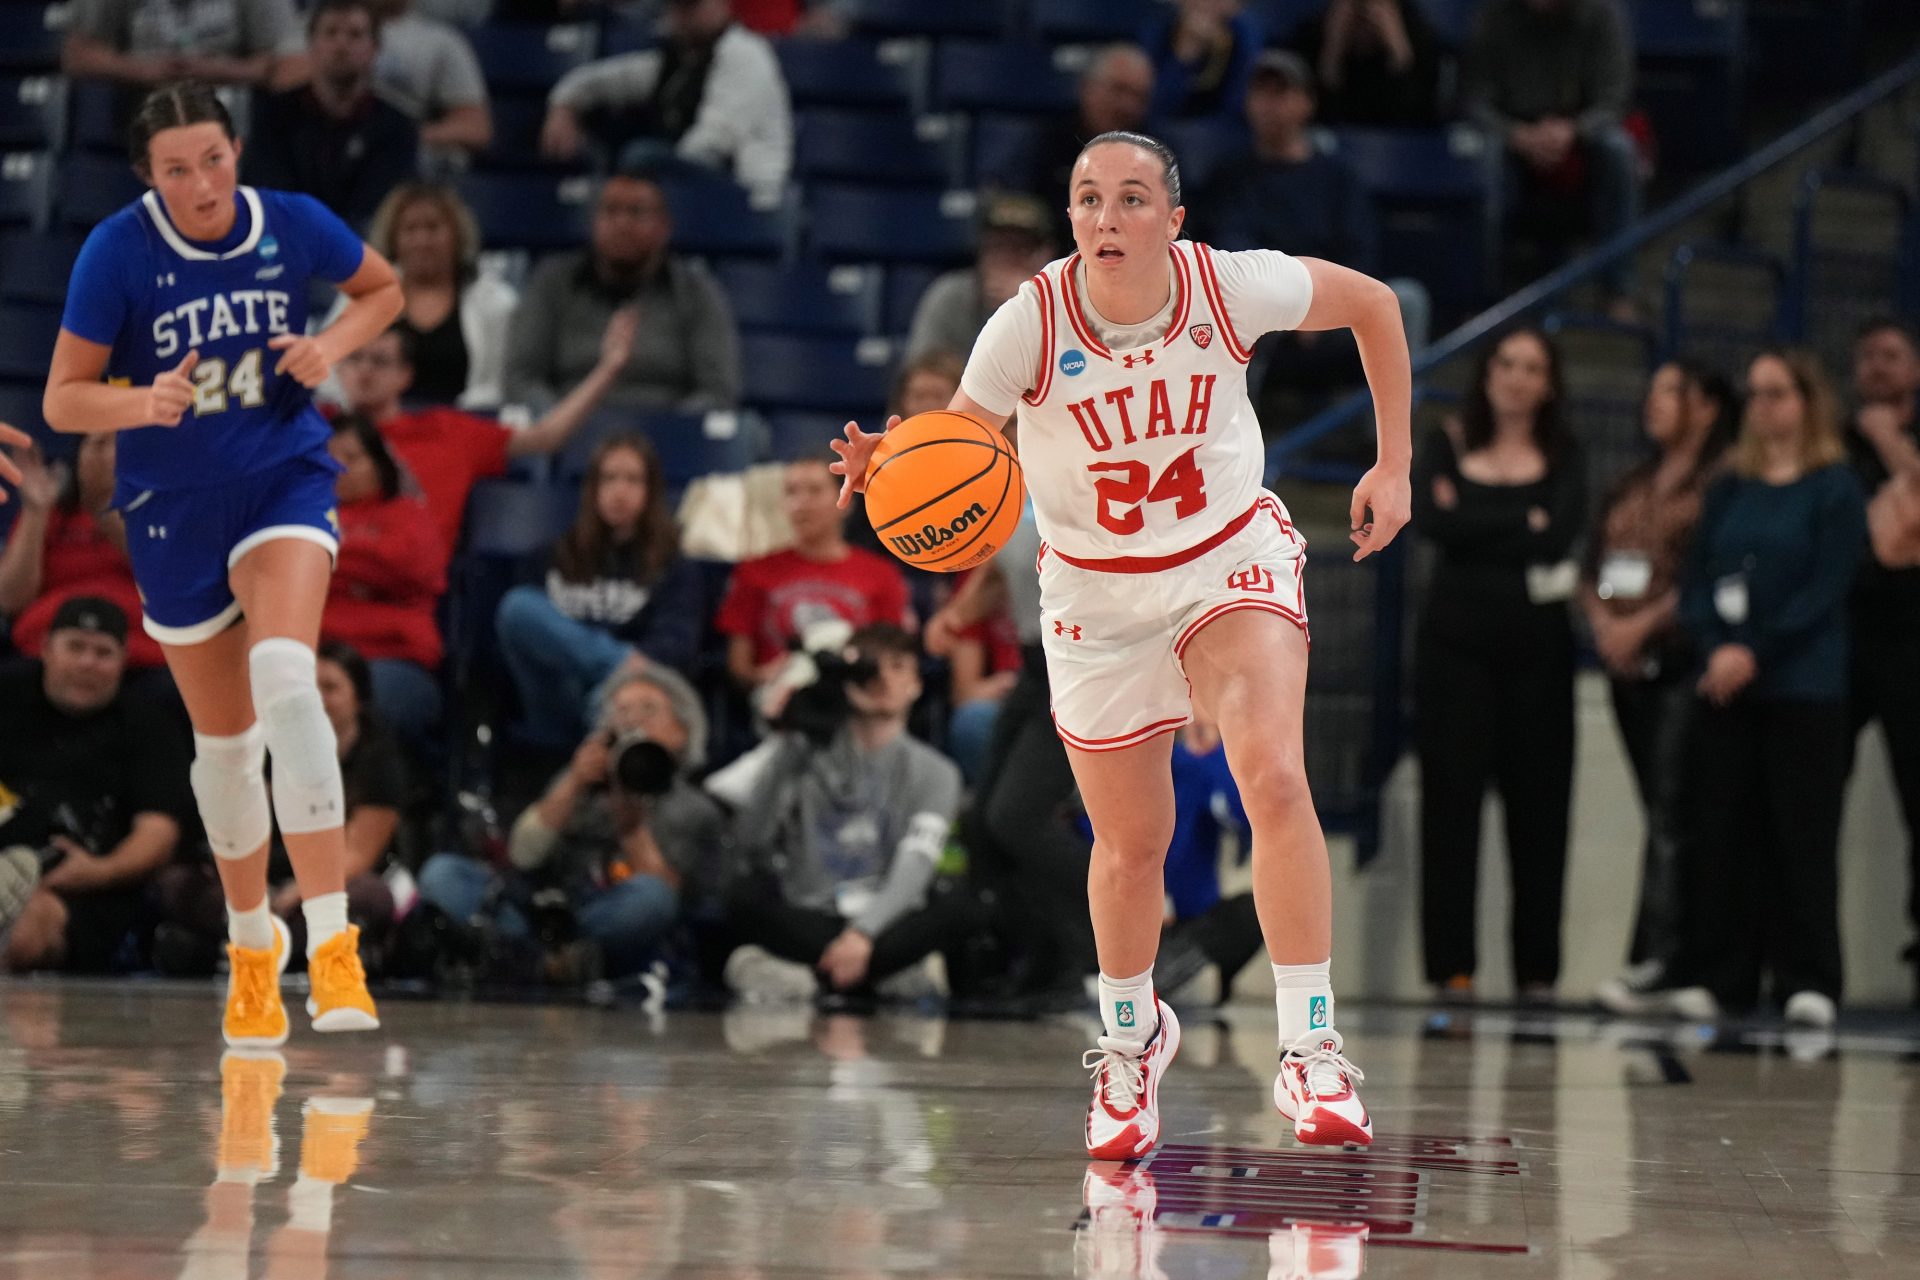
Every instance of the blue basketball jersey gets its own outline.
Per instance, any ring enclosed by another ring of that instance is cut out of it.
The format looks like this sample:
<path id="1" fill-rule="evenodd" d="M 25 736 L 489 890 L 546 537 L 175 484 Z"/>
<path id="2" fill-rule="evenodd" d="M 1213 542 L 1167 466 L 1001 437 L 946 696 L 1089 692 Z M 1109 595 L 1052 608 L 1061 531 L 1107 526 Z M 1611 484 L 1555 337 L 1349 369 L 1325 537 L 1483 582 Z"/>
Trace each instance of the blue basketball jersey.
<path id="1" fill-rule="evenodd" d="M 173 226 L 157 193 L 151 191 L 96 226 L 83 247 L 70 280 L 62 327 L 81 338 L 111 347 L 107 379 L 142 386 L 196 351 L 194 402 L 177 427 L 147 427 L 119 433 L 117 469 L 121 490 L 193 488 L 247 476 L 300 456 L 324 456 L 329 427 L 313 407 L 311 392 L 292 377 L 272 371 L 282 353 L 267 346 L 275 335 L 306 333 L 310 281 L 343 282 L 359 269 L 364 250 L 358 235 L 310 196 L 238 187 L 237 218 L 231 233 L 219 243 L 192 242 Z"/>

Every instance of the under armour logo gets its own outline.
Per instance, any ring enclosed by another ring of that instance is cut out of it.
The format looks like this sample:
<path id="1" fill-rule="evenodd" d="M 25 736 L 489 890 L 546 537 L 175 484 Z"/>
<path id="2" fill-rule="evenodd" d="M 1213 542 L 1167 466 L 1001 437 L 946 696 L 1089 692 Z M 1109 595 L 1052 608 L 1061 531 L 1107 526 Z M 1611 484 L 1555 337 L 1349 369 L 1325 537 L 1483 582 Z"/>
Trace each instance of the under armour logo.
<path id="1" fill-rule="evenodd" d="M 1228 589 L 1237 591 L 1272 594 L 1275 589 L 1275 581 L 1270 571 L 1260 566 L 1255 566 L 1249 569 L 1230 574 L 1227 580 Z"/>
<path id="2" fill-rule="evenodd" d="M 1127 354 L 1123 356 L 1124 367 L 1131 369 L 1137 363 L 1150 366 L 1153 362 L 1154 354 L 1150 348 L 1142 355 Z"/>
<path id="3" fill-rule="evenodd" d="M 1078 642 L 1082 637 L 1082 628 L 1078 625 L 1070 625 L 1057 620 L 1054 624 L 1054 635 L 1063 636 Z"/>

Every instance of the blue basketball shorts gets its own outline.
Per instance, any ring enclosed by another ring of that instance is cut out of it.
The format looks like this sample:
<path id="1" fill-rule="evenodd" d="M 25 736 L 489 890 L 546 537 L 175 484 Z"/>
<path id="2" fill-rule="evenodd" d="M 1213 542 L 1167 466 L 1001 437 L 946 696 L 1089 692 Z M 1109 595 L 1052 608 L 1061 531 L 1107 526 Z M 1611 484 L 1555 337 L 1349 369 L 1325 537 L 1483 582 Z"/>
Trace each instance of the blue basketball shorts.
<path id="1" fill-rule="evenodd" d="M 124 516 L 130 560 L 142 600 L 144 628 L 157 642 L 188 647 L 220 634 L 242 614 L 229 584 L 229 571 L 249 550 L 274 539 L 295 538 L 317 543 L 337 557 L 340 542 L 334 483 L 339 469 L 327 455 L 294 457 L 267 470 L 209 485 L 165 490 L 141 489 L 122 481 L 112 505 Z"/>

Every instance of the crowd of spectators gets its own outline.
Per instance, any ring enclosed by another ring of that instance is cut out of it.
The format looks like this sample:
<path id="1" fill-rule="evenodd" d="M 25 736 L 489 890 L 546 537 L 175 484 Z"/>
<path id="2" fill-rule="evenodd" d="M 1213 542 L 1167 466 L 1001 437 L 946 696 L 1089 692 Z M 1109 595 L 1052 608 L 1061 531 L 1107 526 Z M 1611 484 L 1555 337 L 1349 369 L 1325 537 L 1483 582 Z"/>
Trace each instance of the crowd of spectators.
<path id="1" fill-rule="evenodd" d="M 374 968 L 444 976 L 451 966 L 524 978 L 672 976 L 757 998 L 967 992 L 1076 1003 L 1093 960 L 1084 889 L 1090 842 L 1047 705 L 1030 513 L 1006 555 L 955 582 L 904 571 L 840 508 L 824 451 L 784 464 L 785 545 L 720 569 L 684 554 L 659 440 L 633 429 L 648 413 L 725 414 L 743 403 L 742 343 L 729 298 L 703 260 L 678 251 L 667 186 L 688 170 L 724 175 L 762 207 L 780 200 L 794 171 L 794 118 L 769 37 L 832 38 L 846 23 L 833 3 L 666 0 L 657 44 L 583 65 L 551 86 L 538 127 L 539 162 L 596 169 L 584 243 L 507 274 L 490 263 L 454 176 L 494 147 L 495 119 L 459 0 L 317 0 L 301 15 L 289 0 L 80 0 L 69 28 L 67 70 L 130 92 L 187 74 L 249 92 L 245 179 L 314 195 L 355 224 L 398 266 L 407 302 L 400 322 L 341 363 L 327 387 L 342 537 L 319 676 L 347 775 L 352 912 Z M 1850 421 L 1803 352 L 1768 352 L 1740 371 L 1662 365 L 1646 393 L 1647 458 L 1588 513 L 1587 455 L 1554 339 L 1529 328 L 1490 341 L 1458 415 L 1417 452 L 1415 529 L 1436 551 L 1413 652 L 1426 976 L 1444 996 L 1472 994 L 1480 805 L 1489 787 L 1502 794 L 1514 891 L 1512 946 L 1523 999 L 1555 999 L 1573 773 L 1575 669 L 1589 649 L 1605 670 L 1649 822 L 1627 968 L 1600 996 L 1629 1012 L 1744 1009 L 1768 992 L 1801 1021 L 1827 1022 L 1841 995 L 1835 869 L 1839 806 L 1858 729 L 1883 724 L 1908 829 L 1920 828 L 1920 695 L 1907 675 L 1920 608 L 1920 350 L 1910 328 L 1886 320 L 1859 338 Z M 1452 119 L 1485 131 L 1509 228 L 1603 239 L 1633 218 L 1646 169 L 1633 115 L 1633 56 L 1618 0 L 1487 0 L 1456 64 L 1414 0 L 1337 0 L 1277 48 L 1236 0 L 1176 0 L 1131 41 L 1089 51 L 1075 103 L 985 181 L 973 263 L 936 277 L 911 312 L 892 408 L 906 414 L 946 405 L 985 317 L 1067 244 L 1062 195 L 1073 156 L 1097 132 L 1202 124 L 1229 139 L 1192 203 L 1194 233 L 1226 249 L 1273 246 L 1380 271 L 1380 233 L 1368 190 L 1321 126 L 1433 127 Z M 10 970 L 210 972 L 220 961 L 219 889 L 184 783 L 191 749 L 140 612 L 112 493 L 113 436 L 94 435 L 69 466 L 30 455 L 0 559 L 0 605 L 15 654 L 0 675 L 0 913 Z M 496 831 L 444 819 L 449 737 L 473 709 L 448 705 L 446 605 L 474 489 L 514 473 L 579 487 L 571 524 L 514 570 L 486 624 L 494 756 L 539 770 L 516 820 Z M 1260 942 L 1250 898 L 1220 888 L 1222 840 L 1245 854 L 1244 816 L 1215 733 L 1198 723 L 1179 739 L 1164 981 L 1190 998 L 1219 999 Z M 1262 408 L 1354 385 L 1359 359 L 1346 335 L 1286 334 L 1261 343 Z M 1417 280 L 1393 281 L 1418 344 L 1429 305 Z M 277 872 L 274 909 L 297 925 L 295 892 Z"/>

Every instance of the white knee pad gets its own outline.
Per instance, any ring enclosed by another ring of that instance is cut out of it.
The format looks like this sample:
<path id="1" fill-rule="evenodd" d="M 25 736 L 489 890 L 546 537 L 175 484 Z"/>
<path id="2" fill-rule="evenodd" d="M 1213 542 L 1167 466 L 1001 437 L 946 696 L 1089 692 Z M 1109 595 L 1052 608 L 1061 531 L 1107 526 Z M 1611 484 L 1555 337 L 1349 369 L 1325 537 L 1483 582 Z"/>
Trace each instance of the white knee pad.
<path id="1" fill-rule="evenodd" d="M 240 735 L 225 736 L 194 735 L 195 755 L 188 774 L 211 849 L 217 858 L 236 860 L 245 858 L 266 844 L 272 830 L 264 772 L 266 738 L 258 721 Z"/>
<path id="2" fill-rule="evenodd" d="M 251 689 L 258 718 L 273 758 L 273 805 L 283 833 L 302 834 L 340 826 L 344 820 L 344 803 L 336 736 L 323 708 L 316 681 L 316 656 L 312 648 L 288 638 L 269 638 L 254 645 L 249 654 Z"/>

